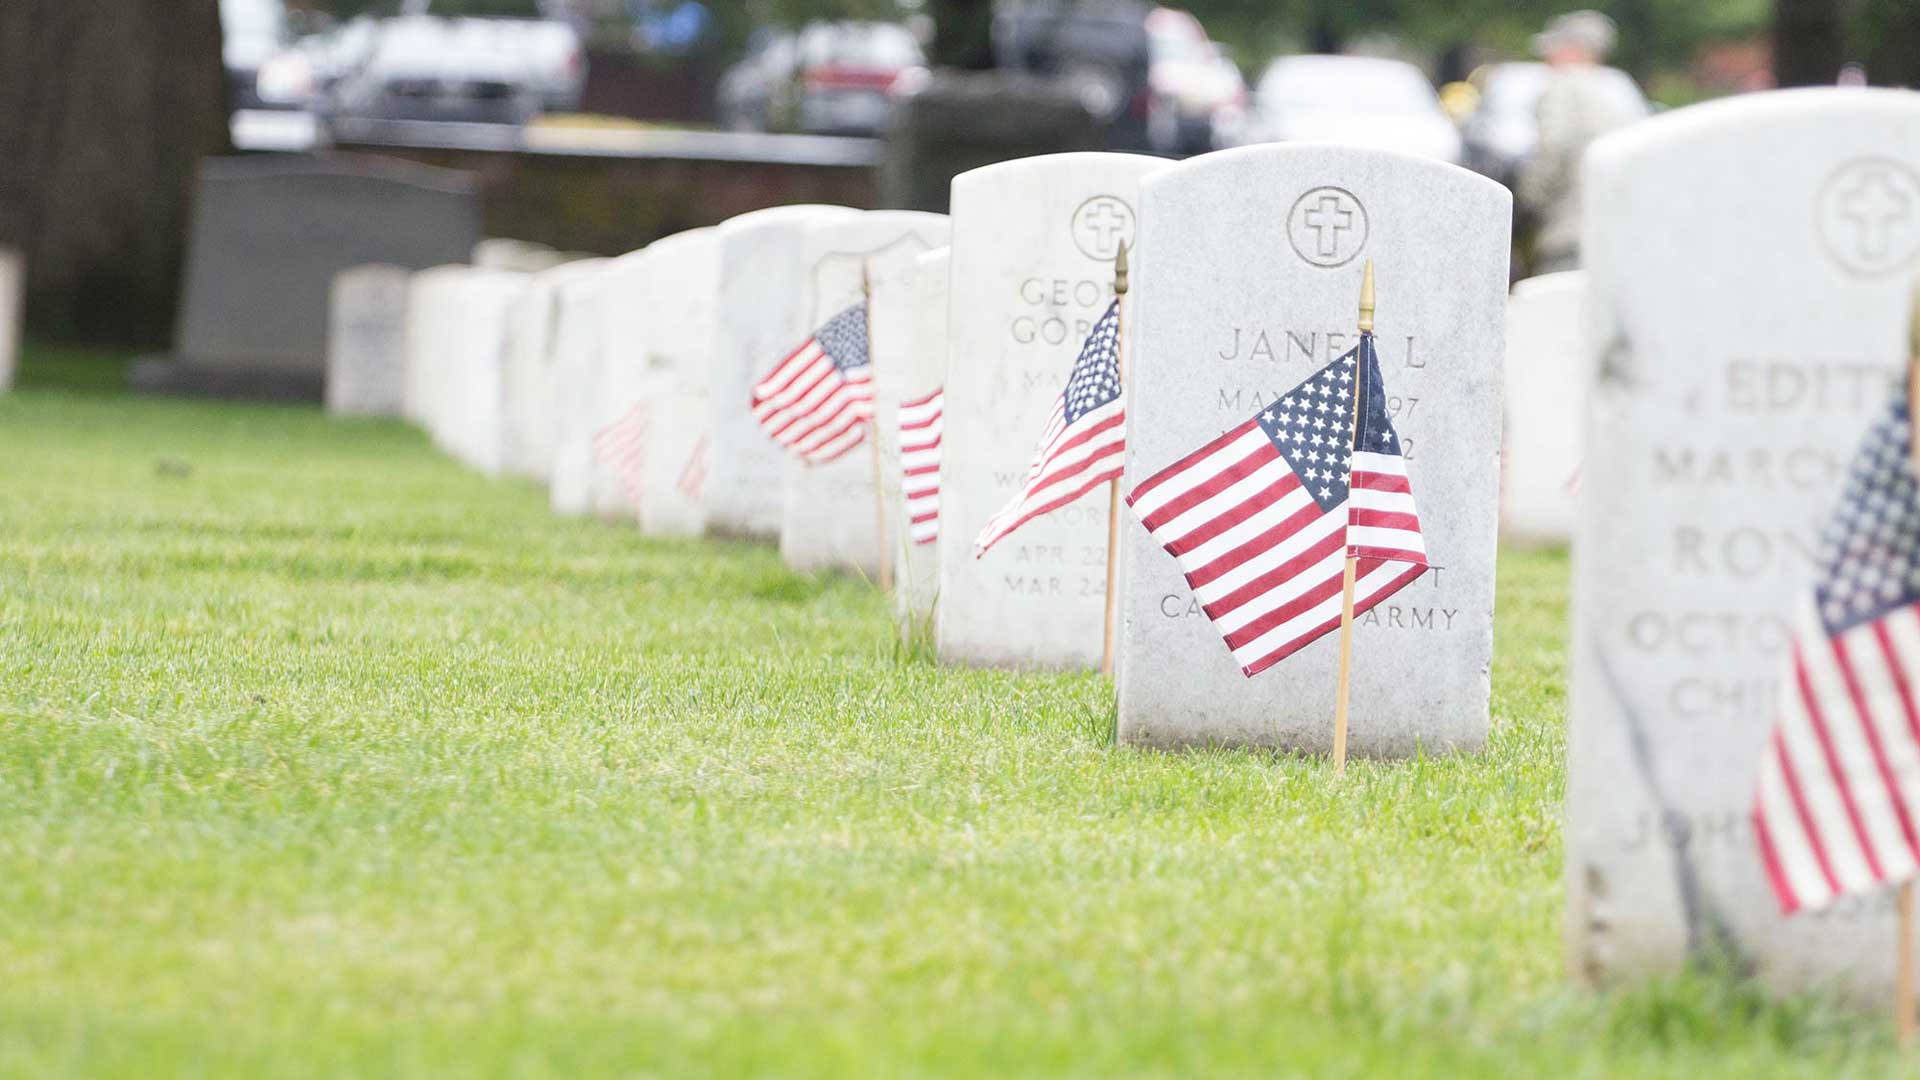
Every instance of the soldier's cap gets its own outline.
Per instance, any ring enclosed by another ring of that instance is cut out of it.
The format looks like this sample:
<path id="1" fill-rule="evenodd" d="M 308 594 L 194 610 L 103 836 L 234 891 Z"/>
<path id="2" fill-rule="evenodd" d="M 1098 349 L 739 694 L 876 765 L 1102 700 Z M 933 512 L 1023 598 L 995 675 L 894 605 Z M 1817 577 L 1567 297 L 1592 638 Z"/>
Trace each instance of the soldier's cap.
<path id="1" fill-rule="evenodd" d="M 1542 31 L 1532 37 L 1532 51 L 1541 57 L 1560 47 L 1577 46 L 1602 58 L 1613 49 L 1617 35 L 1614 20 L 1595 10 L 1580 10 L 1558 16 L 1551 20 Z"/>

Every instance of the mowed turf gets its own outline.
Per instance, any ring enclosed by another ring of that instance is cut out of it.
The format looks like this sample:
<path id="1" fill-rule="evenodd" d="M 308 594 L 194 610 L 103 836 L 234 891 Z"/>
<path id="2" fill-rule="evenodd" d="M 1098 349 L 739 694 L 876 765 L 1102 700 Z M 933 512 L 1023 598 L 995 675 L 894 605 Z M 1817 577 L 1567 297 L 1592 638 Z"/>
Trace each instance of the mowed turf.
<path id="1" fill-rule="evenodd" d="M 1901 1070 L 1882 1021 L 1807 1000 L 1773 1003 L 1710 973 L 1600 995 L 1567 986 L 1560 943 L 1567 558 L 1506 553 L 1501 566 L 1492 742 L 1485 756 L 1356 765 L 1336 784 L 1320 761 L 1244 752 L 1142 753 L 1112 745 L 1113 693 L 1100 677 L 939 669 L 895 646 L 886 600 L 857 580 L 795 576 L 760 546 L 647 541 L 618 525 L 556 519 L 533 484 L 470 476 L 399 423 L 330 421 L 315 410 L 141 401 L 95 393 L 99 380 L 45 376 L 0 403 L 0 1074 L 190 1075 L 429 1074 L 838 1077 L 955 1075 L 1884 1077 Z"/>

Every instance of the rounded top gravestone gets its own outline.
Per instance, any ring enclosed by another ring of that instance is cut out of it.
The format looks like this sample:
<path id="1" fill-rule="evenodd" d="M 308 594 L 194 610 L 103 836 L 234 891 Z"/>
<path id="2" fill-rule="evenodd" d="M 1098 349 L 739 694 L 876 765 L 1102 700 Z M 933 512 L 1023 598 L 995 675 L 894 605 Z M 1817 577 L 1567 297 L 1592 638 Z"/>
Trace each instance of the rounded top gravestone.
<path id="1" fill-rule="evenodd" d="M 790 456 L 787 461 L 785 503 L 780 542 L 783 558 L 793 569 L 856 569 L 877 579 L 884 549 L 890 566 L 900 562 L 898 545 L 876 509 L 874 453 L 882 455 L 877 468 L 889 507 L 898 501 L 897 455 L 891 429 L 898 400 L 898 379 L 890 367 L 898 352 L 898 335 L 885 339 L 892 353 L 882 353 L 882 341 L 869 309 L 867 320 L 877 440 L 828 463 L 808 465 Z M 913 211 L 868 211 L 852 217 L 815 222 L 806 230 L 801 288 L 805 299 L 802 329 L 781 351 L 783 356 L 841 311 L 863 302 L 863 293 L 876 275 L 892 278 L 911 270 L 913 256 L 948 243 L 947 216 Z"/>
<path id="2" fill-rule="evenodd" d="M 551 509 L 562 515 L 585 515 L 595 511 L 596 462 L 592 445 L 596 404 L 598 400 L 602 342 L 602 310 L 609 270 L 630 255 L 606 263 L 598 272 L 562 282 L 557 295 L 554 316 L 552 362 L 553 453 L 548 482 Z"/>
<path id="3" fill-rule="evenodd" d="M 1587 160 L 1584 253 L 1589 281 L 1588 338 L 1595 353 L 1575 551 L 1567 841 L 1570 967 L 1589 979 L 1630 975 L 1710 956 L 1750 969 L 1784 988 L 1836 981 L 1853 993 L 1884 998 L 1893 980 L 1894 923 L 1887 895 L 1843 902 L 1821 915 L 1780 917 L 1748 825 L 1761 752 L 1771 730 L 1795 606 L 1814 584 L 1813 553 L 1868 424 L 1887 407 L 1892 378 L 1905 362 L 1910 282 L 1920 263 L 1920 99 L 1907 92 L 1823 89 L 1751 95 L 1678 110 L 1596 142 Z"/>
<path id="4" fill-rule="evenodd" d="M 809 223 L 860 214 L 847 206 L 799 205 L 770 208 L 741 215 L 717 225 L 720 269 L 719 302 L 710 390 L 711 427 L 710 460 L 704 485 L 708 532 L 773 540 L 778 538 L 784 503 L 783 453 L 755 422 L 749 406 L 752 385 L 804 337 L 808 288 L 804 272 L 804 236 Z"/>
<path id="5" fill-rule="evenodd" d="M 1571 539 L 1577 498 L 1588 357 L 1582 333 L 1587 279 L 1582 271 L 1565 271 L 1525 279 L 1515 284 L 1508 304 L 1503 452 L 1502 535 L 1509 539 L 1565 542 Z"/>
<path id="6" fill-rule="evenodd" d="M 1400 436 L 1427 551 L 1434 568 L 1358 618 L 1353 649 L 1351 748 L 1375 756 L 1478 748 L 1487 732 L 1497 517 L 1500 388 L 1510 233 L 1511 197 L 1498 184 L 1450 165 L 1379 150 L 1311 144 L 1254 147 L 1202 156 L 1150 177 L 1143 183 L 1130 364 L 1127 482 L 1132 487 L 1256 414 L 1354 347 L 1362 265 L 1373 262 L 1378 280 L 1377 344 L 1389 413 Z M 1328 634 L 1253 678 L 1245 677 L 1169 554 L 1131 516 L 1122 525 L 1124 580 L 1117 689 L 1121 740 L 1154 746 L 1257 745 L 1321 752 L 1332 746 L 1338 634 Z M 1341 601 L 1336 587 L 1329 603 L 1337 620 Z M 1327 599 L 1296 615 L 1321 614 Z"/>
<path id="7" fill-rule="evenodd" d="M 504 461 L 508 473 L 546 481 L 551 471 L 556 427 L 554 369 L 560 291 L 567 283 L 601 272 L 608 260 L 588 259 L 554 265 L 528 277 L 528 286 L 509 316 L 504 396 L 505 402 Z"/>
<path id="8" fill-rule="evenodd" d="M 1025 524 L 976 559 L 973 544 L 990 520 L 1022 491 L 1039 442 L 1086 339 L 1113 300 L 1114 260 L 1122 243 L 1136 239 L 1141 178 L 1169 166 L 1163 159 L 1116 153 L 1067 153 L 1022 159 L 972 170 L 954 179 L 948 366 L 941 475 L 937 647 L 942 661 L 982 665 L 1092 668 L 1103 654 L 1109 501 L 1104 487 Z"/>

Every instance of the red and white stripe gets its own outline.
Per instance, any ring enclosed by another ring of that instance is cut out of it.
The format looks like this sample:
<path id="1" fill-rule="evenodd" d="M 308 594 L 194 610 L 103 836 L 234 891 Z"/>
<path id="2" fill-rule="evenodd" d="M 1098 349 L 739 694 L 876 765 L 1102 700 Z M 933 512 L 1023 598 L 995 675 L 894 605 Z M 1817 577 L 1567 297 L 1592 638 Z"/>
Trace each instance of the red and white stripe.
<path id="1" fill-rule="evenodd" d="M 1347 502 L 1323 512 L 1255 419 L 1250 419 L 1141 483 L 1126 499 L 1148 530 L 1179 562 L 1190 587 L 1244 672 L 1250 678 L 1338 626 L 1341 617 L 1348 523 Z M 1364 612 L 1420 576 L 1426 569 L 1424 555 L 1417 562 L 1369 558 L 1361 561 L 1355 590 L 1355 613 Z"/>
<path id="2" fill-rule="evenodd" d="M 1350 555 L 1357 558 L 1400 561 L 1427 565 L 1427 555 L 1403 455 L 1356 451 L 1352 457 L 1348 502 L 1349 516 L 1348 542 Z"/>
<path id="3" fill-rule="evenodd" d="M 1920 857 L 1920 702 L 1915 696 L 1914 673 L 1920 672 L 1920 614 L 1912 605 L 1829 638 L 1808 598 L 1802 605 L 1791 660 L 1780 689 L 1777 723 L 1764 752 L 1752 817 L 1763 861 L 1783 913 L 1822 908 L 1841 896 L 1914 877 Z"/>
<path id="4" fill-rule="evenodd" d="M 688 499 L 697 502 L 701 499 L 706 478 L 708 438 L 704 435 L 699 438 L 677 480 L 677 488 L 682 495 Z"/>
<path id="5" fill-rule="evenodd" d="M 908 518 L 908 536 L 914 544 L 932 544 L 938 536 L 939 480 L 943 419 L 943 389 L 936 389 L 923 397 L 901 403 L 898 410 L 900 448 L 905 512 Z"/>
<path id="6" fill-rule="evenodd" d="M 1066 423 L 1064 392 L 1055 404 L 1028 475 L 1018 495 L 990 519 L 975 542 L 975 558 L 984 555 L 992 546 L 1031 519 L 1066 505 L 1098 486 L 1117 479 L 1123 474 L 1125 443 L 1124 395 L 1082 415 L 1071 427 Z"/>
<path id="7" fill-rule="evenodd" d="M 836 459 L 863 441 L 872 412 L 873 393 L 870 365 L 863 365 L 843 374 L 816 339 L 811 338 L 752 388 L 751 406 L 756 421 L 776 442 L 810 463 L 823 463 Z"/>
<path id="8" fill-rule="evenodd" d="M 592 441 L 595 454 L 619 478 L 631 508 L 638 512 L 643 495 L 646 447 L 650 426 L 647 403 L 641 401 L 633 406 L 612 423 L 597 433 Z"/>

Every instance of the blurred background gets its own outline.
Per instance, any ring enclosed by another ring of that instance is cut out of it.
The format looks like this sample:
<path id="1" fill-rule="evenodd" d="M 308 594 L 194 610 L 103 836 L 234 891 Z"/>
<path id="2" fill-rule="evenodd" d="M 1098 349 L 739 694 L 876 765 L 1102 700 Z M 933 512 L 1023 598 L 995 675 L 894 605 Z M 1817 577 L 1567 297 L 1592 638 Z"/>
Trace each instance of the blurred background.
<path id="1" fill-rule="evenodd" d="M 611 255 L 757 207 L 804 200 L 944 210 L 947 179 L 968 167 L 1027 154 L 1097 148 L 1180 156 L 1262 141 L 1334 138 L 1450 160 L 1517 188 L 1516 272 L 1566 266 L 1577 254 L 1547 250 L 1577 151 L 1599 131 L 1708 97 L 1798 84 L 1920 84 L 1920 4 L 1909 0 L 1616 0 L 1569 22 L 1566 0 L 1189 0 L 1177 8 L 1120 0 L 12 0 L 0 7 L 0 241 L 24 261 L 27 332 L 44 339 L 163 347 L 175 332 L 201 162 L 211 157 L 397 161 L 452 170 L 472 179 L 484 235 L 528 241 L 549 250 Z M 1606 114 L 1578 130 L 1556 129 L 1542 97 L 1570 65 L 1583 71 L 1578 112 Z"/>

